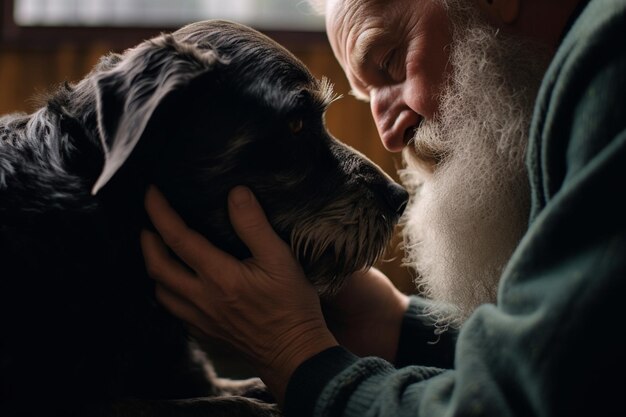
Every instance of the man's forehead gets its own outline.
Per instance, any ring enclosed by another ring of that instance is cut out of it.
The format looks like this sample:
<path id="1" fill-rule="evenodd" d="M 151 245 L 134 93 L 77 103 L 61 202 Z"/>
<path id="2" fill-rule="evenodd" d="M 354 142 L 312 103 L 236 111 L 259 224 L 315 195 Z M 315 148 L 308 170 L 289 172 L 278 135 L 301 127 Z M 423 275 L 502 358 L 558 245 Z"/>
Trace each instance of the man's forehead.
<path id="1" fill-rule="evenodd" d="M 380 0 L 329 0 L 326 9 L 326 26 L 330 43 L 338 61 L 343 68 L 353 89 L 353 95 L 360 99 L 368 99 L 359 89 L 362 83 L 356 77 L 355 70 L 358 71 L 363 65 L 374 46 L 383 37 L 387 30 L 382 11 L 380 9 L 383 5 Z"/>
<path id="2" fill-rule="evenodd" d="M 346 44 L 357 36 L 366 20 L 373 18 L 377 15 L 376 10 L 372 7 L 379 0 L 330 0 L 327 2 L 326 15 L 326 26 L 330 42 L 341 61 L 345 61 L 346 57 Z"/>
<path id="3" fill-rule="evenodd" d="M 353 13 L 358 10 L 362 12 L 367 12 L 375 10 L 376 7 L 382 7 L 397 0 L 385 0 L 387 1 L 379 0 L 327 0 L 325 3 L 325 13 L 327 17 L 331 17 L 336 14 L 349 12 Z"/>

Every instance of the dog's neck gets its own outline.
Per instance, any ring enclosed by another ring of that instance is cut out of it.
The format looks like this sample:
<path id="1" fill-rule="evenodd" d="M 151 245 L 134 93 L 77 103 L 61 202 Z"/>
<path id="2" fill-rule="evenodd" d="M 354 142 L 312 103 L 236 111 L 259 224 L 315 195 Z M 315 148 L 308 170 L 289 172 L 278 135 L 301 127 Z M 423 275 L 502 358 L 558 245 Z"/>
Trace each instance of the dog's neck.
<path id="1" fill-rule="evenodd" d="M 86 80 L 73 87 L 66 84 L 48 98 L 44 106 L 29 115 L 10 115 L 0 118 L 0 149 L 4 148 L 6 157 L 0 166 L 0 196 L 4 195 L 8 188 L 18 189 L 37 188 L 38 196 L 30 201 L 25 201 L 32 193 L 19 193 L 11 192 L 10 198 L 21 200 L 12 202 L 4 198 L 0 207 L 9 212 L 13 206 L 33 212 L 48 211 L 55 208 L 81 210 L 90 207 L 95 207 L 97 203 L 91 194 L 91 188 L 102 170 L 104 154 L 97 127 L 95 97 Z"/>
<path id="2" fill-rule="evenodd" d="M 48 101 L 46 108 L 49 117 L 56 121 L 59 135 L 63 135 L 72 149 L 64 149 L 65 166 L 66 170 L 89 180 L 95 180 L 101 171 L 104 158 L 104 154 L 98 132 L 95 108 L 95 98 L 92 92 L 84 93 L 84 86 L 80 85 L 76 88 L 66 86 Z"/>
<path id="3" fill-rule="evenodd" d="M 0 216 L 4 220 L 0 224 L 7 241 L 22 242 L 24 247 L 36 245 L 51 253 L 58 249 L 52 243 L 57 236 L 70 234 L 74 237 L 72 251 L 59 247 L 60 257 L 71 256 L 81 248 L 82 242 L 92 242 L 94 235 L 101 236 L 99 244 L 107 249 L 114 248 L 123 264 L 129 252 L 134 255 L 138 249 L 137 238 L 139 231 L 146 223 L 143 207 L 143 194 L 136 191 L 136 185 L 125 183 L 123 178 L 116 181 L 123 186 L 111 187 L 95 196 L 91 194 L 91 189 L 102 168 L 104 155 L 97 131 L 95 108 L 91 97 L 77 88 L 68 87 L 62 89 L 49 99 L 46 105 L 29 115 L 11 115 L 0 118 L 0 152 L 3 156 L 0 166 Z M 82 253 L 83 257 L 92 255 Z"/>

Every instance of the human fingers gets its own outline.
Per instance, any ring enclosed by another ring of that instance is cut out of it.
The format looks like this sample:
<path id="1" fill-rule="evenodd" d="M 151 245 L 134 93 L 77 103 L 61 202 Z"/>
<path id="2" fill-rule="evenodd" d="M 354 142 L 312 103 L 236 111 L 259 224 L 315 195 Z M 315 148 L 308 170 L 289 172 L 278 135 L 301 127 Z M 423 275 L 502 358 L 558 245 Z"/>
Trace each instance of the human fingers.
<path id="1" fill-rule="evenodd" d="M 140 236 L 140 241 L 144 259 L 145 266 L 149 276 L 168 287 L 172 290 L 182 295 L 192 296 L 194 294 L 198 293 L 199 282 L 190 270 L 186 268 L 177 261 L 171 257 L 161 239 L 157 234 L 143 229 Z"/>
<path id="2" fill-rule="evenodd" d="M 155 291 L 155 295 L 158 302 L 163 306 L 173 315 L 180 319 L 190 328 L 194 329 L 194 336 L 199 338 L 206 337 L 215 337 L 215 333 L 211 324 L 211 320 L 207 317 L 205 313 L 185 298 L 180 296 L 163 285 L 157 284 Z"/>
<path id="3" fill-rule="evenodd" d="M 229 194 L 229 213 L 232 224 L 237 234 L 246 245 L 254 257 L 258 259 L 271 259 L 280 254 L 291 253 L 286 245 L 274 231 L 266 217 L 264 211 L 251 191 L 248 187 L 238 186 L 233 189 Z"/>
<path id="4" fill-rule="evenodd" d="M 234 258 L 214 246 L 199 233 L 189 228 L 173 209 L 162 194 L 156 187 L 150 185 L 145 196 L 145 207 L 150 219 L 166 244 L 190 267 L 197 271 L 201 271 L 206 274 L 219 273 L 219 267 L 232 265 Z"/>

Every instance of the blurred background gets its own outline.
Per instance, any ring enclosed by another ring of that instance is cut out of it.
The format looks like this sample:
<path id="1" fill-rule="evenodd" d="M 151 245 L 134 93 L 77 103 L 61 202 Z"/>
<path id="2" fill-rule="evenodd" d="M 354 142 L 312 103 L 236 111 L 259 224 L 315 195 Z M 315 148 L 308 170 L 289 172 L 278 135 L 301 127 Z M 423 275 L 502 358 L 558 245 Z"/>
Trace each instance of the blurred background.
<path id="1" fill-rule="evenodd" d="M 400 157 L 386 152 L 379 139 L 366 103 L 359 102 L 349 94 L 349 86 L 341 69 L 335 60 L 325 35 L 323 18 L 315 14 L 304 0 L 0 0 L 0 115 L 15 112 L 31 112 L 35 107 L 39 96 L 65 81 L 77 81 L 87 74 L 100 57 L 110 51 L 119 52 L 159 33 L 173 30 L 189 22 L 214 18 L 228 19 L 247 24 L 265 33 L 289 49 L 307 65 L 315 76 L 329 78 L 342 98 L 332 105 L 327 114 L 327 125 L 334 136 L 364 153 L 397 180 L 396 170 L 401 164 Z M 415 292 L 409 271 L 401 265 L 402 254 L 397 247 L 401 240 L 396 236 L 383 262 L 378 265 L 403 292 Z"/>

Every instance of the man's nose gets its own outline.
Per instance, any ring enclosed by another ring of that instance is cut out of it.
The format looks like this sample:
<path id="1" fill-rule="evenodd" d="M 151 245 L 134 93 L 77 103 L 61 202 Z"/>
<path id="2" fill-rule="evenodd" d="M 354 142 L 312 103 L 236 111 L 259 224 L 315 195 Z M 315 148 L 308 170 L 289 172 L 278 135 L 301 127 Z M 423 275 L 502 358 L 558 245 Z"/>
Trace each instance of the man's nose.
<path id="1" fill-rule="evenodd" d="M 418 127 L 421 120 L 421 116 L 407 105 L 406 101 L 403 96 L 402 85 L 396 85 L 373 89 L 370 92 L 370 103 L 372 115 L 375 121 L 379 135 L 384 146 L 389 152 L 400 152 L 413 136 L 416 128 Z"/>

